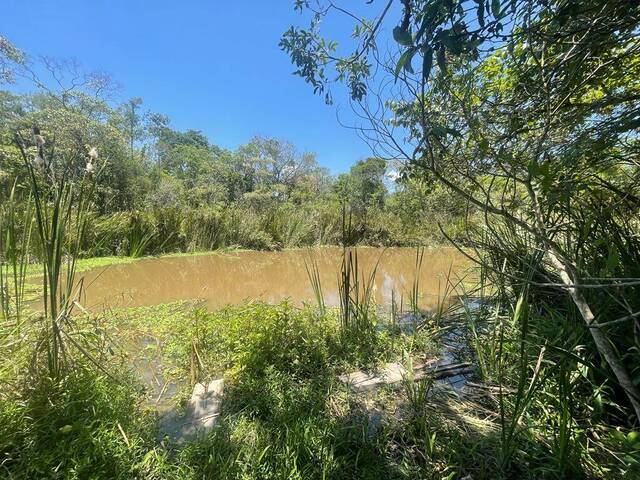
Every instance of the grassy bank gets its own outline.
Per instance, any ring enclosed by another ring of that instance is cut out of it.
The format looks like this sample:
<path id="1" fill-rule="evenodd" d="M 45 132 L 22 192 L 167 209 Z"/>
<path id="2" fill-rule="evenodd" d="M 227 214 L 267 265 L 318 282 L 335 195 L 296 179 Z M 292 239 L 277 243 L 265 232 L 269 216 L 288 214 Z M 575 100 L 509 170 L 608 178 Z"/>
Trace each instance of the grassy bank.
<path id="1" fill-rule="evenodd" d="M 72 287 L 78 270 L 114 260 L 80 261 L 81 241 L 89 223 L 82 195 L 73 209 L 72 185 L 49 183 L 44 192 L 32 169 L 36 231 L 44 259 L 43 314 L 30 315 L 24 304 L 24 283 L 30 258 L 12 209 L 2 218 L 9 233 L 3 246 L 0 339 L 0 472 L 7 478 L 275 479 L 392 478 L 403 479 L 638 478 L 640 442 L 617 384 L 588 349 L 588 332 L 569 305 L 545 291 L 489 278 L 483 270 L 474 293 L 463 291 L 467 284 L 457 283 L 458 309 L 443 307 L 428 313 L 419 311 L 420 285 L 415 280 L 409 296 L 412 329 L 398 328 L 402 315 L 394 302 L 391 314 L 381 318 L 374 300 L 375 272 L 361 272 L 356 249 L 345 249 L 338 270 L 337 311 L 325 306 L 317 263 L 307 265 L 317 304 L 300 309 L 286 303 L 275 305 L 254 303 L 208 312 L 188 303 L 92 314 L 80 307 Z M 221 377 L 226 380 L 219 424 L 199 441 L 183 445 L 161 438 L 156 407 L 169 381 L 178 385 L 173 407 L 182 409 L 194 383 Z M 440 388 L 430 374 L 417 380 L 410 365 L 439 355 L 446 344 L 452 358 L 463 357 L 475 370 L 464 392 Z M 358 369 L 375 371 L 388 362 L 405 363 L 408 372 L 396 386 L 384 386 L 366 394 L 354 392 L 339 381 L 339 375 Z M 419 271 L 424 251 L 417 248 L 414 267 Z M 540 298 L 554 298 L 555 303 L 540 302 Z"/>
<path id="2" fill-rule="evenodd" d="M 560 461 L 558 427 L 552 428 L 562 410 L 555 407 L 542 389 L 537 389 L 525 412 L 518 414 L 518 427 L 506 441 L 496 401 L 502 401 L 513 417 L 518 400 L 516 395 L 500 396 L 490 389 L 477 391 L 462 398 L 434 388 L 432 380 L 414 381 L 409 377 L 396 388 L 384 388 L 369 394 L 355 394 L 337 380 L 338 375 L 356 368 L 374 369 L 387 361 L 414 362 L 437 355 L 446 323 L 429 322 L 418 334 L 375 328 L 365 336 L 342 336 L 339 312 L 320 313 L 317 309 L 297 309 L 286 303 L 273 306 L 256 303 L 207 313 L 184 303 L 113 312 L 106 322 L 86 318 L 80 331 L 101 331 L 86 346 L 101 367 L 82 356 L 64 378 L 56 382 L 38 374 L 38 362 L 29 355 L 14 355 L 25 362 L 0 395 L 0 450 L 3 456 L 2 471 L 7 478 L 301 478 L 452 478 L 560 478 L 569 470 L 575 478 L 633 478 L 637 473 L 637 440 L 633 433 L 594 423 L 588 435 L 598 434 L 598 442 L 577 430 L 567 441 L 570 453 L 564 466 Z M 174 398 L 177 403 L 189 396 L 191 377 L 202 380 L 224 376 L 226 383 L 222 420 L 203 440 L 181 447 L 168 442 L 158 443 L 152 397 L 128 367 L 138 358 L 159 353 L 167 375 L 184 382 L 183 392 Z M 494 333 L 485 331 L 467 354 L 476 359 L 482 347 L 484 354 Z M 130 350 L 131 341 L 142 337 L 154 338 L 158 341 L 145 349 Z M 505 388 L 517 389 L 517 379 L 505 379 Z M 388 324 L 390 320 L 376 317 L 373 324 Z M 488 378 L 479 368 L 477 378 Z M 457 318 L 456 327 L 466 329 Z"/>

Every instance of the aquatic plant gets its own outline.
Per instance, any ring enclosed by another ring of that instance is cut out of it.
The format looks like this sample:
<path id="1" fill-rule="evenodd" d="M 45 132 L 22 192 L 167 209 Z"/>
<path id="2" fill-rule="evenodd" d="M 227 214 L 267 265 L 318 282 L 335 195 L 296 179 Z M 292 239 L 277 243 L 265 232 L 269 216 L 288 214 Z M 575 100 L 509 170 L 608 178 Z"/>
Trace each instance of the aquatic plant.
<path id="1" fill-rule="evenodd" d="M 346 346 L 353 341 L 357 345 L 366 345 L 375 327 L 374 302 L 374 284 L 379 260 L 368 274 L 361 270 L 358 261 L 358 254 L 357 249 L 345 249 L 343 251 L 338 281 L 338 287 L 341 327 L 341 335 Z"/>
<path id="2" fill-rule="evenodd" d="M 83 347 L 65 329 L 77 304 L 78 290 L 83 287 L 75 282 L 76 261 L 80 252 L 80 240 L 84 235 L 87 223 L 87 213 L 95 184 L 94 177 L 97 158 L 96 148 L 90 148 L 85 157 L 87 165 L 92 165 L 91 172 L 85 169 L 82 177 L 75 181 L 71 177 L 71 167 L 82 159 L 77 151 L 65 155 L 55 151 L 53 147 L 45 148 L 45 141 L 38 128 L 33 127 L 33 140 L 36 152 L 33 160 L 29 158 L 27 142 L 20 134 L 16 134 L 16 144 L 21 153 L 28 175 L 35 219 L 35 230 L 42 250 L 44 317 L 48 320 L 45 324 L 43 343 L 50 378 L 56 379 L 61 377 L 64 362 L 69 360 L 64 344 L 69 343 L 83 351 Z"/>
<path id="3" fill-rule="evenodd" d="M 16 201 L 16 187 L 15 182 L 9 198 L 0 210 L 0 309 L 2 325 L 2 329 L 19 329 L 22 319 L 26 272 L 28 266 L 32 228 L 32 205 L 29 199 L 23 206 Z M 24 210 L 21 216 L 18 208 L 22 206 Z"/>
<path id="4" fill-rule="evenodd" d="M 429 376 L 420 379 L 416 378 L 412 356 L 407 352 L 405 352 L 404 372 L 402 379 L 402 386 L 406 397 L 413 414 L 420 415 L 425 413 L 425 407 L 434 384 L 433 378 Z"/>
<path id="5" fill-rule="evenodd" d="M 417 325 L 421 316 L 419 304 L 420 300 L 420 277 L 423 259 L 424 257 L 424 247 L 416 247 L 415 258 L 414 275 L 411 289 L 408 297 L 414 323 L 414 327 L 417 328 Z"/>
<path id="6" fill-rule="evenodd" d="M 305 260 L 305 267 L 312 289 L 318 310 L 323 317 L 326 312 L 326 305 L 325 305 L 319 268 L 316 260 L 310 251 L 310 265 Z"/>

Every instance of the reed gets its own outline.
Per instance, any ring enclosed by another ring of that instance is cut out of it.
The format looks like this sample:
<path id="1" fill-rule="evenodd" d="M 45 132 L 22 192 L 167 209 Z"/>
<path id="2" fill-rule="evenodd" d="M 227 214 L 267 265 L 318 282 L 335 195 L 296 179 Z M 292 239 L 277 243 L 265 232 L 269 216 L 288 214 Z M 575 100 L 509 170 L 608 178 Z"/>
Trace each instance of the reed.
<path id="1" fill-rule="evenodd" d="M 317 261 L 310 251 L 310 264 L 305 260 L 305 267 L 312 289 L 318 310 L 320 315 L 324 316 L 326 312 L 326 308 L 319 269 Z"/>
<path id="2" fill-rule="evenodd" d="M 420 278 L 424 254 L 424 247 L 420 246 L 416 248 L 415 257 L 414 276 L 410 292 L 409 293 L 409 305 L 411 309 L 414 325 L 417 329 L 417 326 L 421 317 L 420 306 L 420 299 L 421 295 L 420 290 Z"/>
<path id="3" fill-rule="evenodd" d="M 499 410 L 501 430 L 501 464 L 503 469 L 508 468 L 517 447 L 522 420 L 531 405 L 546 374 L 546 370 L 544 364 L 546 348 L 541 346 L 536 361 L 532 365 L 528 350 L 530 310 L 527 301 L 527 287 L 521 293 L 515 306 L 512 319 L 513 324 L 520 325 L 518 346 L 519 350 L 517 369 L 517 384 L 515 392 L 505 392 L 504 386 L 508 384 L 504 376 L 504 365 L 499 370 Z M 504 348 L 506 341 L 502 335 L 498 353 L 502 363 L 505 361 Z M 507 402 L 507 396 L 512 397 L 513 401 Z"/>
<path id="4" fill-rule="evenodd" d="M 156 236 L 155 232 L 151 231 L 142 231 L 139 229 L 133 229 L 129 234 L 127 240 L 128 245 L 127 256 L 134 258 L 142 257 L 146 253 L 148 253 L 148 248 L 154 240 Z"/>
<path id="5" fill-rule="evenodd" d="M 16 135 L 16 142 L 27 170 L 33 205 L 36 234 L 42 250 L 44 316 L 46 320 L 42 345 L 45 351 L 49 376 L 53 379 L 61 378 L 64 365 L 69 359 L 64 343 L 69 342 L 82 351 L 87 352 L 64 329 L 64 324 L 69 324 L 74 307 L 79 304 L 78 299 L 83 285 L 75 283 L 76 261 L 80 254 L 81 240 L 85 234 L 90 203 L 95 185 L 95 178 L 100 172 L 96 171 L 97 151 L 91 148 L 86 157 L 87 167 L 79 181 L 73 181 L 71 166 L 82 161 L 77 152 L 66 155 L 54 154 L 54 148 L 45 149 L 45 141 L 38 129 L 34 128 L 33 134 L 37 159 L 32 162 L 27 152 L 29 148 L 23 137 Z"/>
<path id="6" fill-rule="evenodd" d="M 374 330 L 374 290 L 375 278 L 379 262 L 379 258 L 368 276 L 360 270 L 357 250 L 344 248 L 342 258 L 338 281 L 341 329 L 342 337 L 346 341 L 348 337 L 360 338 L 368 335 Z"/>
<path id="7" fill-rule="evenodd" d="M 413 414 L 418 415 L 424 415 L 427 400 L 433 388 L 434 382 L 432 377 L 428 376 L 420 379 L 416 378 L 412 358 L 406 351 L 405 354 L 405 372 L 402 378 L 402 386 L 406 397 Z"/>
<path id="8" fill-rule="evenodd" d="M 1 317 L 4 328 L 19 329 L 21 324 L 24 304 L 26 271 L 29 263 L 29 256 L 32 228 L 32 205 L 30 200 L 27 201 L 22 216 L 18 211 L 18 203 L 16 199 L 16 185 L 15 182 L 10 195 L 0 212 L 0 305 Z"/>
<path id="9" fill-rule="evenodd" d="M 401 302 L 399 306 L 396 296 L 395 290 L 391 290 L 391 305 L 390 316 L 392 329 L 395 331 L 397 329 L 399 317 L 402 315 L 402 295 L 401 298 Z"/>

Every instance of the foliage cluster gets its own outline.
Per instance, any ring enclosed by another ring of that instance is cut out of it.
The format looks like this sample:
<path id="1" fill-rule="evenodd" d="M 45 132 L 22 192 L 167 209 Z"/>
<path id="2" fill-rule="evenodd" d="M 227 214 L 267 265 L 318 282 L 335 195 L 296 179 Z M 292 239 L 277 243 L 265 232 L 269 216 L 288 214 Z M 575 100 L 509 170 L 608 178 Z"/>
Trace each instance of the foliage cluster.
<path id="1" fill-rule="evenodd" d="M 377 245 L 405 245 L 443 242 L 444 238 L 438 229 L 438 222 L 443 223 L 453 236 L 459 236 L 462 229 L 451 220 L 461 218 L 464 209 L 444 190 L 414 181 L 403 182 L 392 177 L 396 167 L 378 158 L 361 159 L 346 173 L 333 176 L 318 164 L 313 153 L 300 153 L 287 141 L 257 137 L 233 151 L 219 147 L 197 130 L 177 131 L 172 128 L 167 117 L 142 111 L 142 101 L 138 98 L 117 106 L 102 98 L 103 85 L 75 83 L 73 88 L 18 95 L 5 91 L 0 92 L 0 199 L 7 200 L 17 179 L 16 196 L 26 202 L 27 182 L 20 153 L 15 142 L 16 131 L 26 137 L 35 124 L 56 151 L 70 153 L 85 150 L 88 144 L 98 149 L 104 170 L 97 180 L 92 200 L 94 205 L 82 244 L 82 256 L 122 255 L 126 256 L 207 250 L 230 246 L 257 249 L 274 249 L 306 245 L 339 243 L 340 221 L 344 208 L 351 212 L 356 242 Z M 83 175 L 84 163 L 80 161 L 67 167 L 70 178 Z M 50 73 L 64 80 L 70 73 L 62 65 Z M 42 255 L 34 244 L 34 255 Z"/>

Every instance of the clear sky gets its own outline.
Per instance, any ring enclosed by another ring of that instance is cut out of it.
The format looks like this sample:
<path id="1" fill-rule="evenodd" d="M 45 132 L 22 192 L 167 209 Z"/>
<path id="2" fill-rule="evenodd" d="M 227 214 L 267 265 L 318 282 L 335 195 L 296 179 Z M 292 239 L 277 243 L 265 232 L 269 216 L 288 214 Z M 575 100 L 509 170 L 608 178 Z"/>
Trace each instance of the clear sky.
<path id="1" fill-rule="evenodd" d="M 300 14 L 293 11 L 293 0 L 154 0 L 2 0 L 0 11 L 0 32 L 27 54 L 77 59 L 87 70 L 107 71 L 122 87 L 119 98 L 142 97 L 146 109 L 170 116 L 173 128 L 202 130 L 213 143 L 232 149 L 257 134 L 290 140 L 302 151 L 315 151 L 320 163 L 335 173 L 345 171 L 357 160 L 371 154 L 369 148 L 354 132 L 339 125 L 336 114 L 347 123 L 354 118 L 345 98 L 336 97 L 336 104 L 329 108 L 300 77 L 290 75 L 294 68 L 278 46 L 279 37 L 290 25 L 301 23 Z M 325 30 L 330 34 L 344 25 L 335 25 Z"/>

